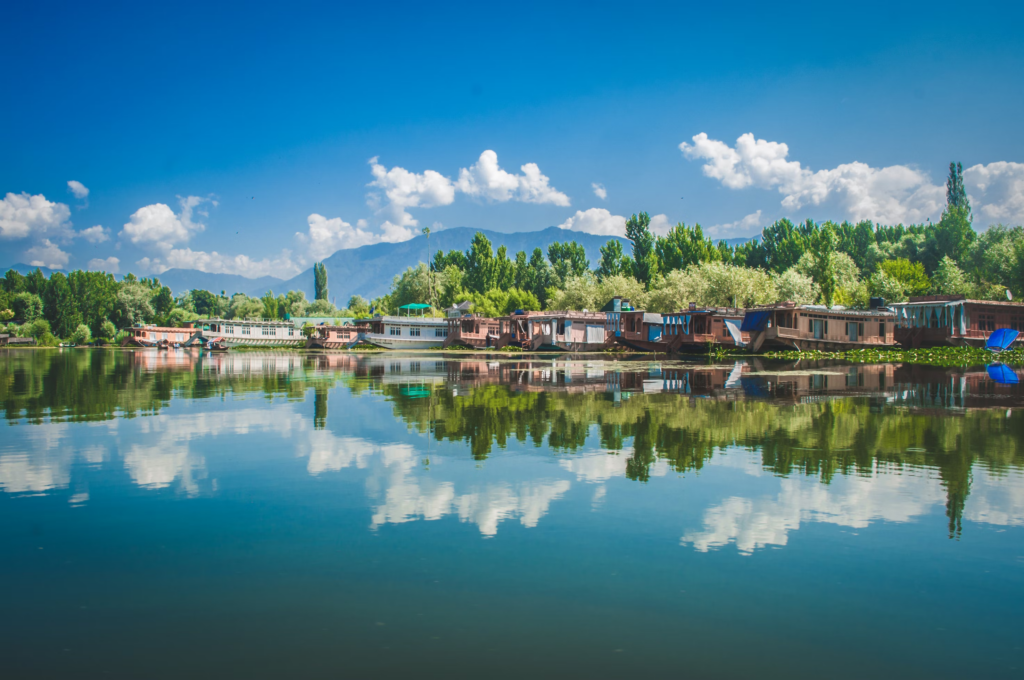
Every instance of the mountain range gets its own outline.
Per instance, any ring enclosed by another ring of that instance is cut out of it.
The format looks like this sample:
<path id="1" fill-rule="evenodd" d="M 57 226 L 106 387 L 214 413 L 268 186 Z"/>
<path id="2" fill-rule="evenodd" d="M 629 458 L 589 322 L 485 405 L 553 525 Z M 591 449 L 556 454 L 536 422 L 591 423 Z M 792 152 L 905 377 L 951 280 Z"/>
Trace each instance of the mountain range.
<path id="1" fill-rule="evenodd" d="M 428 241 L 426 236 L 420 235 L 401 243 L 381 243 L 338 251 L 323 261 L 327 270 L 330 298 L 339 306 L 345 306 L 352 295 L 360 295 L 368 300 L 387 293 L 394 277 L 420 262 L 428 262 Z M 539 231 L 506 233 L 462 227 L 457 227 L 431 233 L 429 240 L 430 259 L 437 250 L 468 249 L 476 232 L 481 232 L 490 240 L 494 249 L 504 245 L 513 260 L 518 250 L 530 253 L 538 247 L 545 251 L 551 243 L 575 241 L 584 247 L 592 268 L 600 261 L 600 249 L 608 240 L 617 239 L 623 244 L 624 252 L 630 253 L 630 243 L 623 238 L 594 235 L 551 227 Z M 203 289 L 218 293 L 223 290 L 229 295 L 240 292 L 257 298 L 271 289 L 276 295 L 292 290 L 304 291 L 308 299 L 314 299 L 314 278 L 311 268 L 288 280 L 267 276 L 254 279 L 232 274 L 217 274 L 185 269 L 169 269 L 157 277 L 177 295 L 191 289 Z M 0 276 L 10 268 L 26 274 L 37 268 L 20 263 L 0 269 Z M 725 239 L 729 245 L 734 246 L 747 242 L 749 238 Z M 53 270 L 40 268 L 47 277 Z"/>

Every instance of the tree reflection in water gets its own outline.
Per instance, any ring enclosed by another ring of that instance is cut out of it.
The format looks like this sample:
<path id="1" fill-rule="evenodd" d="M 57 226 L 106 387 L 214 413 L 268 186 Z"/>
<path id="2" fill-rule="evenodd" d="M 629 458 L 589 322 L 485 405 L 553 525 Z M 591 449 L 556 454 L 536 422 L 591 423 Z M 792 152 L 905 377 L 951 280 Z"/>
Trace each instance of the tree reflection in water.
<path id="1" fill-rule="evenodd" d="M 945 492 L 950 537 L 959 537 L 975 464 L 996 476 L 1021 465 L 1024 424 L 1018 412 L 1023 400 L 1020 386 L 996 384 L 983 368 L 953 369 L 891 365 L 771 364 L 755 359 L 718 365 L 639 361 L 607 361 L 605 357 L 464 360 L 443 356 L 361 355 L 242 352 L 216 356 L 190 352 L 10 350 L 0 357 L 0 399 L 6 420 L 30 423 L 96 421 L 156 414 L 175 398 L 203 400 L 239 394 L 301 402 L 312 395 L 314 430 L 327 429 L 329 391 L 342 386 L 355 395 L 374 395 L 390 403 L 395 419 L 437 441 L 464 442 L 473 458 L 482 461 L 505 450 L 511 440 L 570 457 L 596 444 L 610 455 L 625 456 L 625 476 L 645 484 L 658 462 L 681 474 L 699 470 L 726 448 L 742 448 L 759 455 L 761 468 L 778 476 L 809 475 L 828 485 L 837 475 L 870 476 L 880 469 L 926 468 L 936 470 Z"/>

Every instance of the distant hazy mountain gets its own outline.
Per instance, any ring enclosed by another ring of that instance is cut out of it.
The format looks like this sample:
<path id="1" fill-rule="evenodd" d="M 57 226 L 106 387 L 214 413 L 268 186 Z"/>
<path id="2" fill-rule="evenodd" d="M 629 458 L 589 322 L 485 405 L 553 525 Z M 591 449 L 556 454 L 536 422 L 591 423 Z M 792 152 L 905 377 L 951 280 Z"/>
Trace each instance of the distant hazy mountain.
<path id="1" fill-rule="evenodd" d="M 275 277 L 267 276 L 254 279 L 232 274 L 217 274 L 185 269 L 169 269 L 157 277 L 163 285 L 168 286 L 175 295 L 191 289 L 203 289 L 219 294 L 223 289 L 229 297 L 235 293 L 243 293 L 257 297 L 261 296 L 268 290 L 272 290 L 277 294 L 289 291 L 283 280 Z"/>
<path id="2" fill-rule="evenodd" d="M 358 294 L 368 299 L 387 293 L 394 277 L 409 267 L 427 261 L 427 238 L 422 235 L 401 243 L 381 243 L 337 252 L 323 261 L 327 270 L 330 296 L 338 306 L 344 306 L 352 295 Z M 495 250 L 503 244 L 507 247 L 510 258 L 514 259 L 515 253 L 521 250 L 531 253 L 538 246 L 546 252 L 548 244 L 575 240 L 584 247 L 592 267 L 596 267 L 600 257 L 599 249 L 612 237 L 598 236 L 551 227 L 540 231 L 507 233 L 459 227 L 432 233 L 429 240 L 431 257 L 439 249 L 447 251 L 452 249 L 467 250 L 475 233 L 480 230 L 491 242 Z M 306 292 L 307 297 L 312 298 L 314 281 L 311 269 L 282 284 L 282 290 L 301 290 Z M 617 239 L 622 241 L 628 254 L 630 245 L 623 239 Z"/>
<path id="3" fill-rule="evenodd" d="M 0 267 L 0 276 L 6 275 L 6 272 L 13 269 L 23 275 L 27 275 L 36 269 L 40 269 L 44 275 L 48 277 L 52 272 L 57 271 L 46 267 L 38 267 L 29 265 L 22 263 L 19 263 L 4 267 Z"/>

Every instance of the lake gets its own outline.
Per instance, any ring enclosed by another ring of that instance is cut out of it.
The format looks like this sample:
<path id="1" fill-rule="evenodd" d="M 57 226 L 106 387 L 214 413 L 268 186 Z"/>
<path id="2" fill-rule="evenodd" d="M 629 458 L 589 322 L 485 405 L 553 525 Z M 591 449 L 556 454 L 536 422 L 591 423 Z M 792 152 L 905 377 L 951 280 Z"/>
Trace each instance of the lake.
<path id="1" fill-rule="evenodd" d="M 0 578 L 6 586 L 0 610 L 0 676 L 7 678 L 353 677 L 1020 678 L 1024 663 L 1024 394 L 1013 371 L 815 362 L 783 363 L 752 359 L 715 364 L 590 356 L 498 356 L 411 354 L 198 353 L 75 349 L 0 351 L 0 391 L 5 429 L 0 444 Z"/>

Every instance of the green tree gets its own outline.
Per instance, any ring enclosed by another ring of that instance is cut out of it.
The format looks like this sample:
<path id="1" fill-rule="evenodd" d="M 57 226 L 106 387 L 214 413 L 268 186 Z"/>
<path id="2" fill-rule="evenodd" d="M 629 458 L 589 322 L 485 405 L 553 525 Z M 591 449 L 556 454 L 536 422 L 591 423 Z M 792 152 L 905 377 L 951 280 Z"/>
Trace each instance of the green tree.
<path id="1" fill-rule="evenodd" d="M 43 297 L 47 284 L 47 279 L 38 267 L 37 268 L 25 277 L 24 282 L 26 291 Z"/>
<path id="2" fill-rule="evenodd" d="M 27 291 L 23 291 L 14 295 L 12 302 L 12 307 L 16 318 L 29 322 L 41 317 L 43 313 L 43 302 L 39 295 Z"/>
<path id="3" fill-rule="evenodd" d="M 169 287 L 165 286 L 160 286 L 152 298 L 152 305 L 156 314 L 161 315 L 165 315 L 171 311 L 174 307 L 174 300 L 173 295 Z"/>
<path id="4" fill-rule="evenodd" d="M 274 319 L 279 318 L 279 303 L 272 290 L 268 290 L 260 299 L 263 307 L 263 317 L 270 319 Z"/>
<path id="5" fill-rule="evenodd" d="M 704 236 L 702 228 L 699 224 L 689 227 L 681 222 L 670 230 L 666 236 L 657 238 L 656 243 L 656 250 L 660 266 L 663 272 L 679 269 L 684 269 L 692 264 L 697 264 L 704 262 L 723 261 L 723 253 L 715 246 L 710 238 Z M 732 261 L 731 252 L 727 260 Z"/>
<path id="6" fill-rule="evenodd" d="M 838 241 L 834 226 L 831 222 L 827 222 L 817 231 L 812 240 L 812 245 L 814 256 L 814 269 L 812 273 L 812 278 L 817 286 L 823 303 L 828 307 L 832 307 L 837 288 L 836 255 L 836 249 Z"/>
<path id="7" fill-rule="evenodd" d="M 555 242 L 548 245 L 547 257 L 557 281 L 557 285 L 569 278 L 575 276 L 581 276 L 589 270 L 589 262 L 584 247 L 573 240 L 567 243 Z"/>
<path id="8" fill-rule="evenodd" d="M 114 321 L 119 327 L 124 328 L 142 324 L 152 319 L 154 312 L 151 302 L 151 292 L 149 288 L 136 280 L 126 278 L 121 281 L 116 295 L 113 313 Z"/>
<path id="9" fill-rule="evenodd" d="M 905 294 L 909 296 L 924 295 L 930 290 L 931 283 L 925 271 L 924 265 L 920 262 L 911 262 L 904 257 L 884 262 L 879 265 L 879 271 L 883 272 L 902 286 Z"/>
<path id="10" fill-rule="evenodd" d="M 952 295 L 970 295 L 973 287 L 966 274 L 960 269 L 952 258 L 947 256 L 942 259 L 931 280 L 932 292 L 937 294 Z"/>
<path id="11" fill-rule="evenodd" d="M 494 287 L 495 279 L 495 266 L 494 255 L 491 242 L 482 232 L 476 232 L 471 243 L 467 256 L 465 287 L 472 292 L 483 293 Z"/>
<path id="12" fill-rule="evenodd" d="M 2 283 L 5 291 L 12 295 L 26 291 L 26 284 L 25 277 L 14 269 L 9 269 L 6 273 Z"/>
<path id="13" fill-rule="evenodd" d="M 193 289 L 191 292 L 195 312 L 202 318 L 209 318 L 216 317 L 219 312 L 219 307 L 217 297 L 209 291 L 197 289 Z"/>
<path id="14" fill-rule="evenodd" d="M 70 335 L 69 340 L 76 345 L 83 345 L 89 343 L 91 340 L 91 332 L 88 326 L 84 324 L 79 324 Z"/>
<path id="15" fill-rule="evenodd" d="M 368 316 L 369 312 L 369 302 L 359 295 L 354 295 L 350 297 L 347 305 L 349 312 L 355 317 L 359 318 Z"/>
<path id="16" fill-rule="evenodd" d="M 658 275 L 658 265 L 654 237 L 650 230 L 650 217 L 645 211 L 638 214 L 634 214 L 626 221 L 626 238 L 632 243 L 633 276 L 649 288 L 653 280 Z"/>
<path id="17" fill-rule="evenodd" d="M 515 266 L 508 256 L 507 247 L 503 245 L 498 248 L 494 266 L 495 274 L 494 286 L 502 290 L 510 290 L 515 284 Z"/>
<path id="18" fill-rule="evenodd" d="M 101 337 L 109 340 L 113 340 L 117 334 L 117 330 L 114 324 L 110 320 L 106 320 L 101 323 L 100 333 Z"/>
<path id="19" fill-rule="evenodd" d="M 315 300 L 328 300 L 328 280 L 326 267 L 323 262 L 316 262 L 314 266 L 315 294 Z"/>
<path id="20" fill-rule="evenodd" d="M 601 256 L 596 274 L 599 280 L 614 276 L 632 274 L 631 259 L 625 255 L 622 247 L 622 243 L 617 239 L 609 239 L 600 249 Z"/>
<path id="21" fill-rule="evenodd" d="M 44 299 L 44 315 L 51 324 L 52 332 L 61 339 L 70 337 L 82 320 L 74 299 L 66 276 L 61 272 L 54 272 L 50 278 Z"/>
<path id="22" fill-rule="evenodd" d="M 958 162 L 951 162 L 949 168 L 949 172 L 946 185 L 947 209 L 957 208 L 963 211 L 964 215 L 968 222 L 972 221 L 970 203 L 964 185 L 962 171 L 962 165 Z"/>

